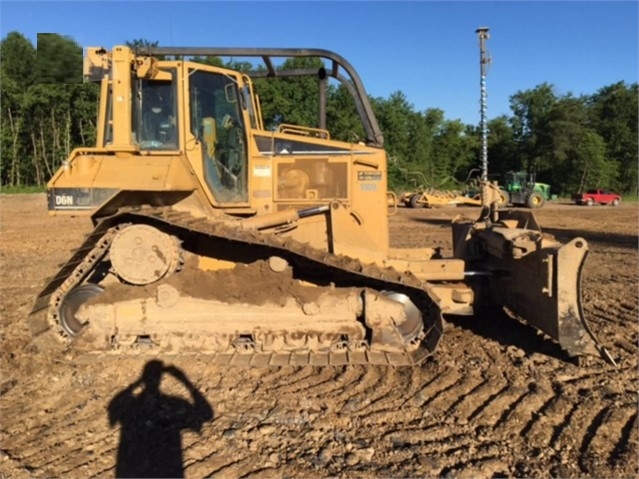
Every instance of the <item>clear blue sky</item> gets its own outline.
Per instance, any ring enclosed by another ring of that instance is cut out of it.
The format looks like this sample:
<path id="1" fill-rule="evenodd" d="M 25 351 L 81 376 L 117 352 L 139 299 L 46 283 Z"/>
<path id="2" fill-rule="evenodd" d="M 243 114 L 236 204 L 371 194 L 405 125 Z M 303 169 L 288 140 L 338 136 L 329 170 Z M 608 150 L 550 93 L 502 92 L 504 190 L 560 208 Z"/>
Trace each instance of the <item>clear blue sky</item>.
<path id="1" fill-rule="evenodd" d="M 459 119 L 468 124 L 479 124 L 479 47 L 475 30 L 481 26 L 489 26 L 491 37 L 486 44 L 494 61 L 487 76 L 488 118 L 511 114 L 508 98 L 519 90 L 531 89 L 545 81 L 554 85 L 558 94 L 593 94 L 602 87 L 621 81 L 631 84 L 638 81 L 638 1 L 492 1 L 410 1 L 291 1 L 287 2 L 209 1 L 21 1 L 0 0 L 0 32 L 3 38 L 11 31 L 20 31 L 36 45 L 37 32 L 54 32 L 72 37 L 82 46 L 111 46 L 140 38 L 158 42 L 163 46 L 271 47 L 296 47 L 329 49 L 341 54 L 356 68 L 369 95 L 387 98 L 395 91 L 402 91 L 415 109 L 441 108 L 448 119 Z"/>

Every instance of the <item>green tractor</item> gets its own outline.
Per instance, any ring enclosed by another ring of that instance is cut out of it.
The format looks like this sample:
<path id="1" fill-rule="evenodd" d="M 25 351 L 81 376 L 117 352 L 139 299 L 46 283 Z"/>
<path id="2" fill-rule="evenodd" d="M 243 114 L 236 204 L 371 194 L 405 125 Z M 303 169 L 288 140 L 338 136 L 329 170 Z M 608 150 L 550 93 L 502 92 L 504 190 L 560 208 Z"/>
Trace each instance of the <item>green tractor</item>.
<path id="1" fill-rule="evenodd" d="M 502 194 L 502 199 L 501 204 L 504 205 L 522 206 L 530 208 L 541 208 L 547 200 L 551 200 L 550 185 L 543 183 L 535 182 L 534 175 L 521 171 L 508 171 L 505 176 L 505 184 L 500 186 Z"/>

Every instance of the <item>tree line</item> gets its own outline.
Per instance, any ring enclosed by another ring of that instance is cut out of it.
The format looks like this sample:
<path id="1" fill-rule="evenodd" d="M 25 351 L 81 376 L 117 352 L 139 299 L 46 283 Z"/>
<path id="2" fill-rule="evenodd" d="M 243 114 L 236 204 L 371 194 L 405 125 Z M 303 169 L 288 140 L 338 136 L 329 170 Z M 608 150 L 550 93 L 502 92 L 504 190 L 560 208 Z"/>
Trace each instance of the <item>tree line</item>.
<path id="1" fill-rule="evenodd" d="M 602 187 L 633 195 L 639 193 L 638 178 L 638 85 L 621 81 L 604 87 L 589 95 L 557 94 L 552 84 L 544 83 L 532 89 L 516 91 L 509 99 L 511 114 L 488 120 L 488 158 L 490 177 L 499 181 L 507 171 L 527 171 L 535 174 L 537 181 L 551 184 L 554 193 L 562 196 L 586 188 Z M 99 89 L 96 84 L 82 83 L 82 48 L 71 38 L 55 34 L 38 34 L 37 48 L 20 32 L 9 32 L 0 44 L 1 152 L 0 187 L 44 185 L 74 147 L 95 145 Z M 371 103 L 384 137 L 389 159 L 389 187 L 396 191 L 433 188 L 442 189 L 458 188 L 480 167 L 481 127 L 447 119 L 443 109 L 433 108 L 418 112 L 402 91 L 394 91 L 388 98 L 370 97 Z M 316 127 L 318 97 L 316 81 L 307 77 L 274 81 L 255 79 L 255 88 L 260 97 L 265 125 L 270 128 L 286 123 Z M 351 98 L 344 87 L 329 84 L 326 116 L 332 138 L 356 142 L 365 136 Z M 321 66 L 319 59 L 295 58 L 287 60 L 278 69 Z M 215 58 L 200 61 L 246 71 L 255 67 L 249 63 L 232 61 L 225 63 Z M 136 47 L 158 45 L 144 40 L 124 42 Z"/>

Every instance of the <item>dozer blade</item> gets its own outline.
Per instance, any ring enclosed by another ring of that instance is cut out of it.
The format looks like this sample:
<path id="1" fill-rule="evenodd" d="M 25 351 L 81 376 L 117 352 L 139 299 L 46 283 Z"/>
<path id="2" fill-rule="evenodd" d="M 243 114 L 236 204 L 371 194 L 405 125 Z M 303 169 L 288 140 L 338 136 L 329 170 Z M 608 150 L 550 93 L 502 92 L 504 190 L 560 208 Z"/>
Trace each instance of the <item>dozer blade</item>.
<path id="1" fill-rule="evenodd" d="M 521 259 L 512 261 L 511 278 L 507 282 L 504 304 L 508 311 L 535 326 L 556 340 L 570 356 L 591 355 L 602 355 L 602 348 L 586 323 L 581 302 L 581 276 L 588 250 L 587 242 L 581 238 L 576 238 L 564 246 L 547 248 Z"/>
<path id="2" fill-rule="evenodd" d="M 466 229 L 466 244 L 456 251 L 468 257 L 470 267 L 488 277 L 491 298 L 497 301 L 511 315 L 527 322 L 552 337 L 572 357 L 586 355 L 600 356 L 614 364 L 614 360 L 597 339 L 586 323 L 581 302 L 581 276 L 588 252 L 588 245 L 585 239 L 577 237 L 565 245 L 542 235 L 531 213 L 515 212 L 519 215 L 500 215 L 502 222 L 486 228 L 476 228 L 477 225 L 459 224 L 453 226 L 459 229 L 456 234 L 460 238 L 459 228 Z"/>

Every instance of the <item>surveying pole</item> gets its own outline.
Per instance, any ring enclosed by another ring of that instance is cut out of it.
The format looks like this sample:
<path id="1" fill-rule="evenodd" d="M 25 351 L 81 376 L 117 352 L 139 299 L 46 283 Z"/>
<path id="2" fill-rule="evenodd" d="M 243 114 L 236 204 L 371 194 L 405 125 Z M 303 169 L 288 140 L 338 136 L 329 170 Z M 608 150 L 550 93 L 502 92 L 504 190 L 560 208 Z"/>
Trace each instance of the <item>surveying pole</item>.
<path id="1" fill-rule="evenodd" d="M 485 43 L 489 38 L 489 27 L 480 27 L 475 31 L 478 35 L 480 48 L 480 113 L 480 124 L 482 145 L 481 154 L 481 179 L 487 182 L 488 176 L 488 156 L 487 135 L 488 131 L 486 114 L 487 110 L 487 104 L 486 79 L 488 67 L 492 60 L 487 52 Z"/>

